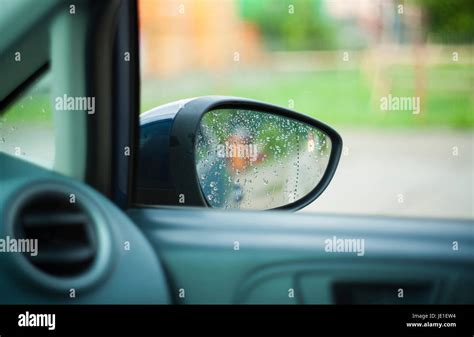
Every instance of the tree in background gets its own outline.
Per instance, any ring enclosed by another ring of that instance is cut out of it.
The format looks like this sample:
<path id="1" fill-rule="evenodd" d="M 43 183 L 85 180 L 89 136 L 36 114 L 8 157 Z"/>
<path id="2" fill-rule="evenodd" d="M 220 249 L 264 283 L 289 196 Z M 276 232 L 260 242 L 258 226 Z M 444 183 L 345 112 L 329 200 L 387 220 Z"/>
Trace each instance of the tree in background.
<path id="1" fill-rule="evenodd" d="M 416 0 L 416 4 L 422 9 L 426 20 L 427 30 L 429 40 L 439 43 L 472 43 L 474 36 L 474 0 L 449 0 L 445 1 L 435 0 Z"/>
<path id="2" fill-rule="evenodd" d="M 323 1 L 293 0 L 262 1 L 246 0 L 239 0 L 239 9 L 243 20 L 252 22 L 259 26 L 266 45 L 270 50 L 309 50 L 332 49 L 337 48 L 335 26 L 324 12 Z"/>

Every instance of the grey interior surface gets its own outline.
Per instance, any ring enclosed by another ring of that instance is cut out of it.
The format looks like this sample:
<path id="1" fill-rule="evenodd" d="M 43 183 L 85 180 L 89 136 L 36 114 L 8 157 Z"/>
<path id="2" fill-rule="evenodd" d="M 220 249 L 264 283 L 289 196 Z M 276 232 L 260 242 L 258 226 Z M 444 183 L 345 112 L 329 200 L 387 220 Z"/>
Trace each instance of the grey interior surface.
<path id="1" fill-rule="evenodd" d="M 53 189 L 75 194 L 85 208 L 93 211 L 96 230 L 102 233 L 96 242 L 97 254 L 102 261 L 76 277 L 61 277 L 49 275 L 33 266 L 23 254 L 0 254 L 0 264 L 3 268 L 0 278 L 0 299 L 2 303 L 275 303 L 285 304 L 316 303 L 397 303 L 401 304 L 422 303 L 472 303 L 474 299 L 474 234 L 472 221 L 382 218 L 374 217 L 293 214 L 281 212 L 236 212 L 209 210 L 198 208 L 131 209 L 127 216 L 107 199 L 84 184 L 7 155 L 0 154 L 0 172 L 1 237 L 14 236 L 24 195 L 41 195 L 43 190 Z M 359 238 L 365 240 L 364 254 L 325 252 L 325 240 L 335 237 L 342 238 Z M 75 299 L 69 296 L 71 287 L 77 290 Z M 459 250 L 453 250 L 453 241 L 457 241 Z M 403 289 L 404 297 L 398 297 L 399 289 Z M 129 242 L 129 250 L 124 249 L 124 242 Z M 54 212 L 48 215 L 51 220 L 56 216 Z"/>
<path id="2" fill-rule="evenodd" d="M 12 91 L 16 88 L 34 72 L 48 61 L 48 27 L 44 23 L 45 19 L 59 6 L 60 1 L 56 0 L 45 0 L 41 1 L 25 0 L 18 0 L 13 2 L 5 1 L 0 1 L 0 32 L 2 32 L 2 37 L 0 40 L 0 69 L 2 69 L 2 81 L 0 81 L 0 102 Z M 21 57 L 21 62 L 17 62 L 14 56 Z"/>
<path id="3" fill-rule="evenodd" d="M 0 253 L 0 264 L 2 268 L 0 275 L 0 303 L 35 304 L 67 303 L 72 304 L 90 304 L 169 303 L 169 296 L 163 271 L 154 251 L 144 236 L 122 211 L 100 194 L 84 184 L 4 154 L 0 154 L 0 238 L 15 237 L 15 229 L 21 216 L 21 203 L 31 194 L 48 204 L 49 191 L 64 190 L 67 198 L 72 192 L 87 211 L 91 211 L 95 230 L 99 233 L 95 242 L 96 255 L 93 265 L 78 275 L 65 277 L 49 274 L 33 266 L 22 253 Z M 46 215 L 49 222 L 55 221 L 60 222 L 64 221 L 63 226 L 69 226 L 58 208 L 58 214 L 53 211 Z M 38 249 L 39 257 L 42 253 L 41 240 Z M 71 289 L 74 289 L 75 297 L 71 297 Z M 56 254 L 55 258 L 61 259 L 61 254 Z"/>
<path id="4" fill-rule="evenodd" d="M 474 229 L 471 221 L 390 218 L 374 217 L 291 214 L 279 212 L 237 212 L 176 208 L 172 209 L 137 209 L 129 211 L 129 215 L 152 243 L 161 259 L 171 281 L 171 292 L 178 303 L 280 303 L 284 304 L 315 303 L 327 304 L 338 303 L 397 303 L 401 304 L 418 303 L 473 303 L 474 291 L 472 287 L 474 280 Z M 362 257 L 352 253 L 334 253 L 325 251 L 325 240 L 334 236 L 341 238 L 365 238 L 365 253 Z M 453 251 L 453 241 L 458 241 L 459 249 Z M 185 290 L 185 298 L 179 296 L 181 288 Z M 399 289 L 403 289 L 403 297 L 398 297 Z"/>

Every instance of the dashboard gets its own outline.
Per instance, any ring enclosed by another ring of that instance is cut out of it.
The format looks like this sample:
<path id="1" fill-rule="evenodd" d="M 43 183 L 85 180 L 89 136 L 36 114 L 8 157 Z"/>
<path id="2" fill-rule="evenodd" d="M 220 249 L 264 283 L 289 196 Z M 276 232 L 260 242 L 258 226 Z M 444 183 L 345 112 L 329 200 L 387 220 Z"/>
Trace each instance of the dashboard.
<path id="1" fill-rule="evenodd" d="M 0 226 L 0 265 L 2 269 L 0 276 L 1 302 L 16 304 L 52 304 L 56 303 L 107 304 L 153 303 L 162 304 L 170 301 L 164 272 L 153 248 L 136 226 L 122 211 L 100 194 L 86 185 L 5 154 L 0 154 L 1 173 L 0 206 L 1 215 Z"/>

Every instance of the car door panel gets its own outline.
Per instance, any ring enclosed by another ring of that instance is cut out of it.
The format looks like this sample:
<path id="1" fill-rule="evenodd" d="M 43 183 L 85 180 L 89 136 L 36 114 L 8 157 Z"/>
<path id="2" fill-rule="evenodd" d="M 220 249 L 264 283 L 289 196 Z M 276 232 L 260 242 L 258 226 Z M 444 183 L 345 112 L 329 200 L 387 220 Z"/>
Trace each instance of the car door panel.
<path id="1" fill-rule="evenodd" d="M 441 220 L 329 215 L 286 214 L 282 212 L 235 212 L 182 208 L 132 209 L 128 213 L 131 218 L 143 231 L 161 258 L 170 279 L 174 280 L 171 291 L 177 303 L 405 303 L 471 303 L 474 299 L 474 291 L 464 285 L 473 283 L 474 249 L 474 239 L 472 222 L 467 220 Z M 363 256 L 348 252 L 325 252 L 325 240 L 335 237 L 343 238 L 360 238 L 365 240 L 365 251 Z M 458 250 L 453 250 L 453 241 L 458 243 Z M 186 292 L 184 297 L 178 297 L 180 290 Z M 463 289 L 462 293 L 451 289 Z"/>

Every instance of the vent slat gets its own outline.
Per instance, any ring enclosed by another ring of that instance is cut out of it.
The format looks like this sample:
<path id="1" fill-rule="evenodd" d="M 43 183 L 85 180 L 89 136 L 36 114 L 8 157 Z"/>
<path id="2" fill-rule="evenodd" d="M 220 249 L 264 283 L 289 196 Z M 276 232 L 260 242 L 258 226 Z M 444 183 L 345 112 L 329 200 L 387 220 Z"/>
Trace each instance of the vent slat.
<path id="1" fill-rule="evenodd" d="M 28 227 L 35 226 L 55 225 L 57 224 L 61 225 L 74 224 L 87 224 L 89 219 L 87 215 L 79 213 L 57 212 L 47 214 L 41 213 L 23 215 L 22 220 L 23 224 Z"/>
<path id="2" fill-rule="evenodd" d="M 16 234 L 17 238 L 34 239 L 38 240 L 38 250 L 37 255 L 33 256 L 29 253 L 25 253 L 25 257 L 35 266 L 42 271 L 55 276 L 66 277 L 75 276 L 85 272 L 91 265 L 97 253 L 95 232 L 92 226 L 92 221 L 88 213 L 77 203 L 72 204 L 68 202 L 70 195 L 49 191 L 28 201 L 21 210 L 17 219 Z"/>
<path id="3" fill-rule="evenodd" d="M 71 247 L 60 249 L 41 249 L 41 253 L 36 256 L 31 256 L 30 260 L 35 264 L 42 263 L 79 263 L 93 258 L 95 254 L 95 250 L 90 247 L 86 246 L 79 246 L 75 247 Z"/>

